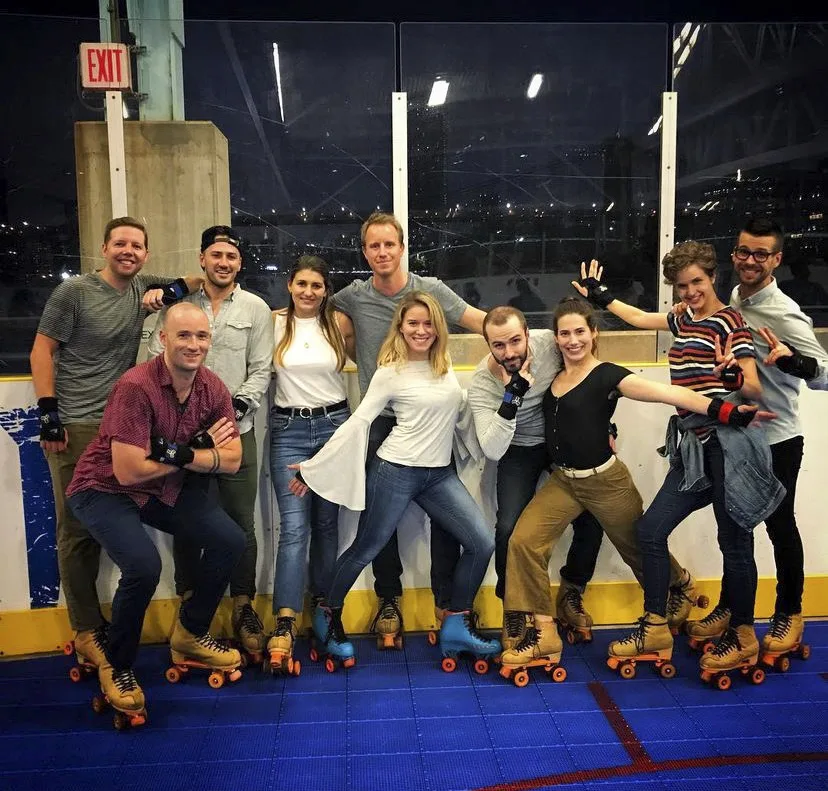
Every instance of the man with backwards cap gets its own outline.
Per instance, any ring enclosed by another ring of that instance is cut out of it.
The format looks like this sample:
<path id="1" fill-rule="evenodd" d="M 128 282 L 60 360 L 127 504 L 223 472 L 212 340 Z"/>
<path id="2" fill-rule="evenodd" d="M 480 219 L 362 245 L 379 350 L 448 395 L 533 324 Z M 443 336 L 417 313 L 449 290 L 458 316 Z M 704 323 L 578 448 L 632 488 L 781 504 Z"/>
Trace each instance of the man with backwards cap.
<path id="1" fill-rule="evenodd" d="M 271 310 L 261 298 L 242 289 L 235 281 L 243 263 L 239 237 L 230 227 L 217 225 L 202 232 L 200 264 L 205 276 L 202 288 L 183 299 L 200 307 L 208 317 L 213 339 L 204 365 L 219 377 L 230 392 L 242 443 L 242 458 L 238 473 L 221 473 L 216 476 L 221 507 L 244 531 L 246 536 L 245 550 L 230 579 L 230 594 L 233 600 L 232 624 L 235 635 L 245 652 L 257 661 L 261 661 L 266 641 L 261 621 L 252 606 L 255 590 L 257 546 L 254 528 L 254 513 L 258 482 L 257 448 L 253 425 L 255 413 L 270 383 L 273 342 Z M 185 600 L 194 588 L 200 553 L 199 548 L 176 537 L 174 546 L 176 592 Z M 152 356 L 164 351 L 160 338 L 164 319 L 162 314 L 147 347 Z"/>

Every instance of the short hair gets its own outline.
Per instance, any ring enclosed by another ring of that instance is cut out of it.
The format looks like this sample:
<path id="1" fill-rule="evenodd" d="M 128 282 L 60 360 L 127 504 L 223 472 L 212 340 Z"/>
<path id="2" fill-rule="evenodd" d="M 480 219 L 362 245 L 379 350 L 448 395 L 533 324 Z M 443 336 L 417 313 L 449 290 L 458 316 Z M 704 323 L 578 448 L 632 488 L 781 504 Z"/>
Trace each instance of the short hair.
<path id="1" fill-rule="evenodd" d="M 366 234 L 369 227 L 377 225 L 391 224 L 396 230 L 398 235 L 399 243 L 404 245 L 404 238 L 403 229 L 399 221 L 394 214 L 390 213 L 377 211 L 372 213 L 361 226 L 361 243 L 364 248 Z"/>
<path id="2" fill-rule="evenodd" d="M 716 252 L 711 244 L 694 241 L 685 241 L 674 246 L 662 259 L 662 269 L 665 282 L 674 286 L 680 272 L 691 265 L 698 265 L 712 279 L 717 271 Z"/>
<path id="3" fill-rule="evenodd" d="M 143 232 L 144 236 L 144 245 L 148 250 L 148 234 L 145 225 L 138 220 L 130 216 L 125 216 L 111 219 L 106 225 L 104 231 L 104 246 L 108 243 L 113 230 L 119 227 L 133 227 Z"/>
<path id="4" fill-rule="evenodd" d="M 784 236 L 784 232 L 780 224 L 768 217 L 750 217 L 744 224 L 740 231 L 756 237 L 762 237 L 773 236 L 778 253 L 783 248 Z"/>
<path id="5" fill-rule="evenodd" d="M 528 330 L 527 322 L 524 313 L 520 310 L 511 306 L 498 306 L 488 311 L 483 321 L 482 331 L 484 339 L 488 341 L 487 328 L 489 325 L 496 326 L 503 326 L 513 317 L 518 319 L 524 332 Z"/>

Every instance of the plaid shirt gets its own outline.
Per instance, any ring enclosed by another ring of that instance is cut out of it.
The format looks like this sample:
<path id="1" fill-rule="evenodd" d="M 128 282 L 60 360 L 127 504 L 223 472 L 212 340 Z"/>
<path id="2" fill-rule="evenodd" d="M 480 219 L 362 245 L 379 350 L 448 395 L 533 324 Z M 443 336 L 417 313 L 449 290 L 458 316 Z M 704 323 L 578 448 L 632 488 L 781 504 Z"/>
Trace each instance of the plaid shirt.
<path id="1" fill-rule="evenodd" d="M 234 422 L 234 413 L 229 392 L 218 376 L 202 366 L 196 373 L 190 395 L 185 403 L 180 404 L 174 390 L 172 380 L 162 354 L 129 370 L 116 382 L 109 397 L 98 434 L 78 460 L 73 479 L 66 492 L 67 496 L 89 489 L 128 495 L 142 508 L 152 496 L 168 506 L 174 506 L 182 487 L 185 471 L 180 471 L 132 486 L 121 485 L 113 474 L 111 443 L 115 441 L 139 447 L 148 453 L 151 437 L 158 436 L 174 442 L 188 444 L 199 431 L 209 428 L 223 416 Z"/>

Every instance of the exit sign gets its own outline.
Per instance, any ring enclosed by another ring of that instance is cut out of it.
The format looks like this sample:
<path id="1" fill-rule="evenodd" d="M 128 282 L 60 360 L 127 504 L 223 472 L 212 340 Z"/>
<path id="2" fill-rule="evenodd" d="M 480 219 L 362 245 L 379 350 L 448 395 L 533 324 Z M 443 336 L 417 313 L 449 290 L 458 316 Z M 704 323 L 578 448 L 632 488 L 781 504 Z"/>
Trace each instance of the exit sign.
<path id="1" fill-rule="evenodd" d="M 84 89 L 113 90 L 131 90 L 132 86 L 129 50 L 128 45 L 117 43 L 81 43 L 80 48 L 80 68 L 82 85 Z"/>

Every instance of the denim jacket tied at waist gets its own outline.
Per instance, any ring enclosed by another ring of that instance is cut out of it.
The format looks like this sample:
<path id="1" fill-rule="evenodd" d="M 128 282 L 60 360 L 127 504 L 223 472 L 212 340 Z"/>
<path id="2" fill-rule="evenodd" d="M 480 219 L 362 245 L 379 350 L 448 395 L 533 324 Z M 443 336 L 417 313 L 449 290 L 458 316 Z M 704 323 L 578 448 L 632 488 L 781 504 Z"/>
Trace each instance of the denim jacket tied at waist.
<path id="1" fill-rule="evenodd" d="M 669 459 L 671 467 L 684 470 L 684 479 L 680 487 L 681 491 L 702 491 L 712 485 L 704 469 L 704 453 L 702 443 L 691 429 L 702 427 L 714 427 L 723 452 L 725 477 L 725 503 L 731 518 L 745 530 L 751 531 L 776 510 L 785 496 L 786 490 L 773 473 L 770 448 L 761 429 L 749 429 L 721 424 L 707 416 L 692 414 L 683 418 L 673 415 L 668 422 L 664 447 L 658 449 L 659 454 Z"/>

